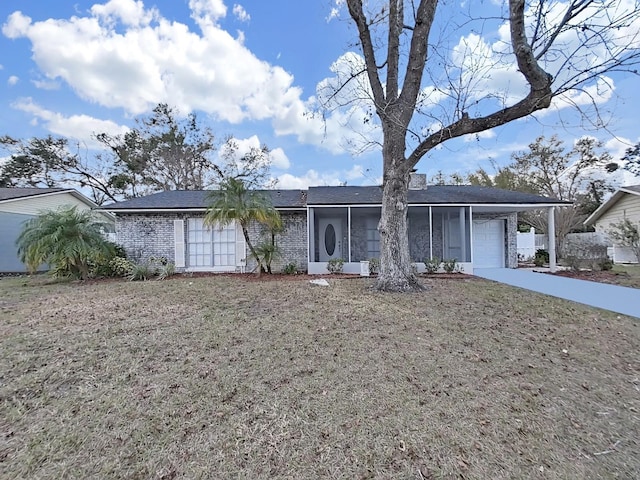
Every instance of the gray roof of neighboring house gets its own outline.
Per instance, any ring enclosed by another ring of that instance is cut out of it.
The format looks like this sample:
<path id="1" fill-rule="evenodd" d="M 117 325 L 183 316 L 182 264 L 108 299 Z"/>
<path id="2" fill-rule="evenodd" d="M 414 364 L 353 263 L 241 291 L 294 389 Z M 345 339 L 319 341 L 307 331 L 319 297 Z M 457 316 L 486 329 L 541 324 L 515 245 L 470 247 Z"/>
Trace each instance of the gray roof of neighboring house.
<path id="1" fill-rule="evenodd" d="M 45 188 L 29 187 L 25 188 L 15 187 L 4 187 L 0 189 L 0 201 L 22 198 L 30 197 L 45 194 L 68 191 L 71 189 L 59 188 Z"/>
<path id="2" fill-rule="evenodd" d="M 550 204 L 571 203 L 536 195 L 487 187 L 464 185 L 460 186 L 434 185 L 420 190 L 408 190 L 408 204 Z M 382 200 L 382 187 L 378 186 L 357 187 L 353 186 L 342 187 L 310 187 L 308 193 L 308 205 L 363 204 L 380 204 Z"/>
<path id="3" fill-rule="evenodd" d="M 430 186 L 423 190 L 409 190 L 408 200 L 410 204 L 526 204 L 555 205 L 565 203 L 570 203 L 536 195 L 477 186 L 439 186 Z M 263 191 L 271 200 L 275 208 L 304 208 L 308 205 L 321 205 L 380 204 L 382 199 L 382 188 L 378 186 L 337 186 L 332 187 L 311 187 L 307 190 L 267 190 Z M 208 205 L 207 197 L 210 191 L 195 190 L 191 191 L 182 190 L 161 192 L 108 205 L 102 206 L 104 210 L 116 212 L 122 211 L 205 209 Z"/>
<path id="4" fill-rule="evenodd" d="M 108 211 L 131 210 L 163 210 L 186 209 L 206 209 L 209 203 L 207 197 L 212 191 L 194 190 L 179 190 L 177 191 L 166 191 L 103 206 L 102 208 Z M 306 191 L 302 190 L 266 190 L 262 192 L 271 200 L 274 207 L 279 208 L 306 208 Z"/>

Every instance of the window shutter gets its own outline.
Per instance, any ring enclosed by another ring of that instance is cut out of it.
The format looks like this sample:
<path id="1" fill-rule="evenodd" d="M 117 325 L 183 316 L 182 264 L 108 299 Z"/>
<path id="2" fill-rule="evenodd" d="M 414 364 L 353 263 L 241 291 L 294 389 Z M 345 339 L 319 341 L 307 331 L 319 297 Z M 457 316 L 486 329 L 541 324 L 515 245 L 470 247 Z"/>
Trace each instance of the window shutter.
<path id="1" fill-rule="evenodd" d="M 174 237 L 175 259 L 175 268 L 181 268 L 185 267 L 185 253 L 184 230 L 184 220 L 174 220 Z"/>

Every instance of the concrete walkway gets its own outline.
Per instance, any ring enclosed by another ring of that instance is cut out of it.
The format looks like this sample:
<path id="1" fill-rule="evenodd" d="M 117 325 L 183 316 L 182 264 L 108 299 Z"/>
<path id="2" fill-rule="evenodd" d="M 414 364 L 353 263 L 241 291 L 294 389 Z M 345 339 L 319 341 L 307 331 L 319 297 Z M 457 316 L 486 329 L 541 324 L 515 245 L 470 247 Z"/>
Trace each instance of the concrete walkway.
<path id="1" fill-rule="evenodd" d="M 631 288 L 600 283 L 563 277 L 528 270 L 516 269 L 480 268 L 474 270 L 474 274 L 483 278 L 568 300 L 611 311 L 635 317 L 640 318 L 640 289 Z"/>

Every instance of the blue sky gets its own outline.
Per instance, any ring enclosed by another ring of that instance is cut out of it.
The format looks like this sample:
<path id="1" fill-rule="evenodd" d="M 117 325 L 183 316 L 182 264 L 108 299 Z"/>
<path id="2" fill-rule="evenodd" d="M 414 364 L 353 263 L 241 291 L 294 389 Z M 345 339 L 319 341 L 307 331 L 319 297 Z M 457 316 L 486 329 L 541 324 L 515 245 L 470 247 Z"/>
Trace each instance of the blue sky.
<path id="1" fill-rule="evenodd" d="M 231 133 L 245 147 L 265 143 L 272 151 L 272 173 L 282 189 L 346 182 L 350 185 L 370 184 L 381 180 L 380 151 L 374 148 L 358 154 L 351 145 L 364 135 L 376 135 L 361 121 L 360 110 L 349 113 L 339 109 L 327 113 L 326 120 L 304 113 L 313 109 L 319 86 L 330 84 L 353 56 L 355 31 L 348 21 L 341 1 L 240 0 L 238 4 L 221 0 L 108 0 L 80 1 L 4 0 L 0 3 L 0 109 L 0 133 L 22 138 L 52 134 L 79 140 L 91 147 L 91 134 L 96 132 L 123 133 L 136 115 L 148 113 L 158 102 L 167 102 L 184 112 L 195 111 L 222 138 Z M 614 157 L 620 157 L 626 148 L 640 140 L 637 118 L 639 77 L 618 75 L 611 78 L 615 87 L 601 96 L 600 107 L 610 118 L 607 129 L 583 128 L 575 109 L 559 108 L 473 137 L 455 140 L 432 152 L 419 163 L 418 170 L 431 176 L 440 170 L 446 173 L 463 173 L 481 166 L 489 169 L 491 158 L 500 165 L 509 161 L 511 152 L 523 149 L 538 136 L 557 134 L 569 147 L 576 138 L 586 134 L 602 140 Z M 483 2 L 482 9 L 500 9 L 498 0 Z M 497 36 L 498 24 L 479 35 Z"/>

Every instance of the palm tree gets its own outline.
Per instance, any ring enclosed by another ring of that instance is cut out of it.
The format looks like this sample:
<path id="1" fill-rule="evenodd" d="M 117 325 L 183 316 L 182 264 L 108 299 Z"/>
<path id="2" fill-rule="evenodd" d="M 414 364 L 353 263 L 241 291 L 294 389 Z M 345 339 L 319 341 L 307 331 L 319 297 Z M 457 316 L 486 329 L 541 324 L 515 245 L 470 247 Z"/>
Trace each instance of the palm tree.
<path id="1" fill-rule="evenodd" d="M 211 192 L 209 196 L 210 204 L 205 217 L 205 224 L 211 226 L 216 224 L 224 226 L 236 220 L 240 224 L 247 247 L 258 264 L 257 274 L 259 277 L 264 268 L 263 258 L 259 254 L 250 239 L 248 231 L 249 224 L 254 221 L 268 225 L 274 224 L 274 219 L 279 218 L 279 213 L 275 210 L 266 196 L 259 191 L 249 190 L 241 179 L 231 177 L 222 181 L 219 190 Z"/>
<path id="2" fill-rule="evenodd" d="M 56 275 L 66 275 L 85 280 L 89 274 L 89 263 L 100 255 L 109 256 L 114 254 L 115 245 L 107 241 L 102 234 L 105 224 L 97 221 L 90 210 L 79 211 L 73 206 L 46 211 L 27 221 L 16 242 L 20 259 L 28 268 L 30 272 L 35 272 L 39 266 L 46 263 L 52 267 L 52 272 Z"/>

